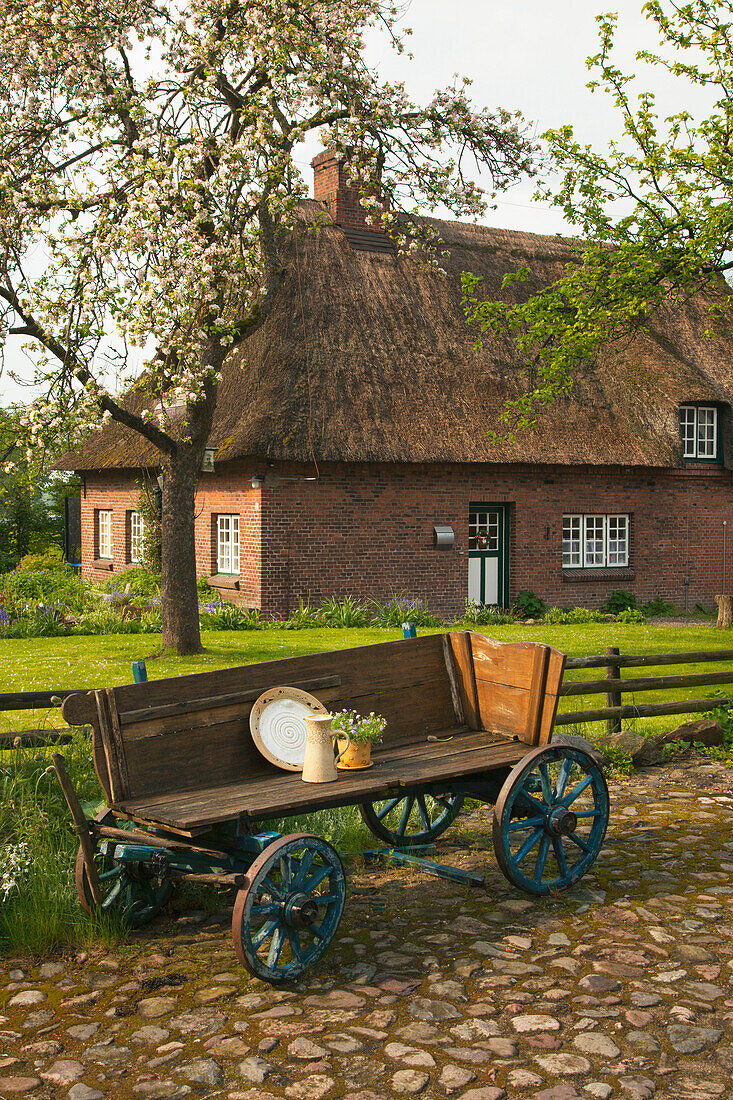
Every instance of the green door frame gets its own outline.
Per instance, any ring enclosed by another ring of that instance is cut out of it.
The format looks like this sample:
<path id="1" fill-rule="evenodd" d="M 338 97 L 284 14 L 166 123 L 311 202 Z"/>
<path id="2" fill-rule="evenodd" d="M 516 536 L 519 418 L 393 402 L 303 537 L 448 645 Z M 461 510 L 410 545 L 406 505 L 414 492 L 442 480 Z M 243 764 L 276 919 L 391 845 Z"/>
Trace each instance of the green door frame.
<path id="1" fill-rule="evenodd" d="M 509 600 L 509 552 L 510 530 L 509 505 L 505 503 L 495 503 L 469 502 L 469 517 L 477 513 L 494 512 L 498 513 L 498 548 L 494 550 L 469 549 L 469 559 L 478 558 L 484 560 L 488 558 L 498 558 L 498 592 L 497 605 L 503 608 L 508 606 Z M 481 572 L 481 603 L 485 605 L 485 568 L 482 563 Z"/>

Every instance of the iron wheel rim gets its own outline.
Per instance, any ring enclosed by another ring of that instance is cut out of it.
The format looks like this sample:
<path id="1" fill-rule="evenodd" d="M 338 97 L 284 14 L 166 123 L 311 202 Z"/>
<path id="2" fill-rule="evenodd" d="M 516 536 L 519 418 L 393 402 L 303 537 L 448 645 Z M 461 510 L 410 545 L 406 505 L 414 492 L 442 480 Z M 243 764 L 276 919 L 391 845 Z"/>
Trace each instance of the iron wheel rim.
<path id="1" fill-rule="evenodd" d="M 431 842 L 448 829 L 460 812 L 464 801 L 464 796 L 448 794 L 439 796 L 420 793 L 413 793 L 378 801 L 361 803 L 360 808 L 362 819 L 373 834 L 395 848 L 403 848 Z"/>
<path id="2" fill-rule="evenodd" d="M 308 834 L 293 834 L 272 843 L 254 860 L 247 873 L 248 884 L 238 892 L 232 916 L 232 934 L 235 951 L 239 960 L 251 974 L 273 985 L 295 980 L 321 959 L 338 929 L 344 907 L 346 879 L 341 859 L 335 849 L 326 841 Z"/>
<path id="3" fill-rule="evenodd" d="M 542 896 L 572 887 L 588 872 L 601 850 L 609 819 L 609 798 L 607 785 L 600 767 L 583 751 L 565 746 L 552 745 L 536 749 L 516 765 L 505 782 L 494 810 L 493 839 L 497 861 L 508 880 L 527 893 Z"/>

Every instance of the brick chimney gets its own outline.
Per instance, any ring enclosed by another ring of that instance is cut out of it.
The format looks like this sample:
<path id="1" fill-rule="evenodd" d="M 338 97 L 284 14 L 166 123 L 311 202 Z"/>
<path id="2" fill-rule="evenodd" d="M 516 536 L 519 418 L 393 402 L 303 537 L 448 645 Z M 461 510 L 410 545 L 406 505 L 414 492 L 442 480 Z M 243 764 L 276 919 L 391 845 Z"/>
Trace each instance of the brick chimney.
<path id="1" fill-rule="evenodd" d="M 334 223 L 343 229 L 384 234 L 380 226 L 367 224 L 366 219 L 367 213 L 360 204 L 358 189 L 349 185 L 346 177 L 345 166 L 346 159 L 343 153 L 339 153 L 334 147 L 330 147 L 315 157 L 311 163 L 314 173 L 314 199 L 325 204 Z"/>

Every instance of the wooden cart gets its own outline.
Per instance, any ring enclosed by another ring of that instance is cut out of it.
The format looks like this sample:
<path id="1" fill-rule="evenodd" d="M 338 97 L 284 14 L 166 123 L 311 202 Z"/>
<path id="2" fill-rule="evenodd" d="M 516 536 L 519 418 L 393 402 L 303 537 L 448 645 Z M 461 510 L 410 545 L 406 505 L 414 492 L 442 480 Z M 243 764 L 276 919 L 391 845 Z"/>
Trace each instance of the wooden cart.
<path id="1" fill-rule="evenodd" d="M 83 907 L 120 908 L 131 925 L 145 924 L 166 903 L 176 878 L 236 886 L 232 931 L 237 958 L 254 974 L 273 983 L 294 979 L 323 955 L 339 924 L 346 895 L 341 857 L 328 842 L 308 834 L 283 835 L 261 831 L 267 820 L 356 803 L 368 827 L 391 848 L 404 849 L 431 842 L 453 823 L 466 795 L 494 804 L 493 841 L 499 865 L 512 883 L 535 896 L 570 887 L 589 869 L 600 850 L 608 821 L 608 793 L 602 773 L 585 753 L 550 741 L 565 657 L 548 646 L 530 643 L 502 644 L 471 632 L 452 632 L 72 695 L 62 705 L 69 725 L 92 725 L 95 768 L 109 807 L 93 821 L 86 821 L 59 757 L 54 759 L 80 838 L 75 879 Z M 388 726 L 369 770 L 342 773 L 336 783 L 310 784 L 273 766 L 257 750 L 250 735 L 249 714 L 258 695 L 279 684 L 307 690 L 333 710 L 347 708 L 384 715 Z"/>

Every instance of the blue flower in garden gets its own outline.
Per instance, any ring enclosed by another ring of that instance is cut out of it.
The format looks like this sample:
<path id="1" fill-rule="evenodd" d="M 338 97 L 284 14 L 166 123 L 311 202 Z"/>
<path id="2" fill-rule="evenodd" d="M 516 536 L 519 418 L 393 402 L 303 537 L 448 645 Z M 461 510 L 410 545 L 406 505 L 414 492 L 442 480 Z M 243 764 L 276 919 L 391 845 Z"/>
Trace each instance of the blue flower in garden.
<path id="1" fill-rule="evenodd" d="M 7 625 L 10 621 L 10 617 L 8 613 L 4 608 L 0 607 L 0 624 Z"/>

